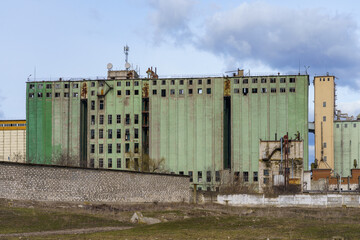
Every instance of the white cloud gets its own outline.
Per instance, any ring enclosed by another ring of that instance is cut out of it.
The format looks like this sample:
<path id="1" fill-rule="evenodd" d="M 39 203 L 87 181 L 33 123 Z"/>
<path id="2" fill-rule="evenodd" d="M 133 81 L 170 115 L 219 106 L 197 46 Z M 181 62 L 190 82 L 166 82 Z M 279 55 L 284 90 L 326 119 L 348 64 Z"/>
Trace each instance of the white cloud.
<path id="1" fill-rule="evenodd" d="M 355 89 L 348 86 L 337 86 L 336 91 L 338 101 L 337 102 L 337 109 L 342 111 L 342 113 L 348 113 L 349 117 L 350 116 L 358 117 L 356 116 L 360 114 L 360 97 L 358 89 Z"/>
<path id="2" fill-rule="evenodd" d="M 150 0 L 150 6 L 154 9 L 150 16 L 151 21 L 155 29 L 153 34 L 154 40 L 156 43 L 163 41 L 166 37 L 170 37 L 178 42 L 182 42 L 190 39 L 192 35 L 189 26 L 189 22 L 191 18 L 193 8 L 196 2 L 195 0 Z"/>

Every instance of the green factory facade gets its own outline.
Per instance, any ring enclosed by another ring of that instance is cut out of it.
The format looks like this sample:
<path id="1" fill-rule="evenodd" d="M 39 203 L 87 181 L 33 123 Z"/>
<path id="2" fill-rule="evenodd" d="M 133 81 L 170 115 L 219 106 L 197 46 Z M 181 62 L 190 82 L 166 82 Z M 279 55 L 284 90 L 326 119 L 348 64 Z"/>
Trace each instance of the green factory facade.
<path id="1" fill-rule="evenodd" d="M 359 167 L 360 153 L 360 119 L 356 120 L 334 120 L 334 154 L 335 164 L 334 169 L 335 173 L 340 175 L 343 177 L 351 176 L 351 169 L 357 168 Z M 355 160 L 355 165 L 353 164 Z"/>
<path id="2" fill-rule="evenodd" d="M 278 140 L 287 133 L 293 139 L 298 132 L 304 143 L 304 170 L 308 165 L 308 95 L 309 75 L 272 75 L 270 76 L 250 76 L 154 79 L 146 78 L 118 79 L 114 77 L 98 80 L 27 82 L 26 118 L 27 122 L 27 162 L 44 164 L 67 163 L 84 167 L 97 168 L 131 169 L 146 155 L 155 160 L 164 159 L 164 169 L 172 173 L 189 175 L 192 182 L 203 188 L 213 187 L 220 183 L 223 173 L 228 172 L 241 176 L 245 182 L 258 182 L 259 140 Z"/>

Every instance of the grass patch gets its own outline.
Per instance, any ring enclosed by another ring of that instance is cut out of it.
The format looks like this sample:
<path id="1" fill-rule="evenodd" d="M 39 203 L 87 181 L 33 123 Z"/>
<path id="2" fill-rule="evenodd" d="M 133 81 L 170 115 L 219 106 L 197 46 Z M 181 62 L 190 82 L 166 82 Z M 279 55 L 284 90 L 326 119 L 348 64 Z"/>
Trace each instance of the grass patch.
<path id="1" fill-rule="evenodd" d="M 81 214 L 47 210 L 41 209 L 8 207 L 0 206 L 0 233 L 9 233 L 32 232 L 36 231 L 59 230 L 64 229 L 87 228 L 93 227 L 114 226 L 120 226 L 129 225 L 115 220 L 106 218 L 102 216 L 96 216 L 88 214 Z"/>

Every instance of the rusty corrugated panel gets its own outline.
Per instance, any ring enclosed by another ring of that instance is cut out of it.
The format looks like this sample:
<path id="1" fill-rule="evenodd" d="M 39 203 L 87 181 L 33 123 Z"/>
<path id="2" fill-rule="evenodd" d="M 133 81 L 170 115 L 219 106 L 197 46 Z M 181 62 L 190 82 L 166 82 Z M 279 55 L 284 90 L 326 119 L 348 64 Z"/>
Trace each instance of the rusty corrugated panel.
<path id="1" fill-rule="evenodd" d="M 230 96 L 231 94 L 231 89 L 230 80 L 228 79 L 227 78 L 224 82 L 224 96 Z"/>
<path id="2" fill-rule="evenodd" d="M 142 90 L 142 97 L 144 98 L 148 98 L 149 96 L 149 84 L 148 83 L 144 83 Z"/>
<path id="3" fill-rule="evenodd" d="M 87 99 L 87 83 L 85 82 L 83 82 L 81 88 L 81 99 Z"/>
<path id="4" fill-rule="evenodd" d="M 301 179 L 297 178 L 290 178 L 289 180 L 289 184 L 292 185 L 300 185 L 301 183 Z"/>

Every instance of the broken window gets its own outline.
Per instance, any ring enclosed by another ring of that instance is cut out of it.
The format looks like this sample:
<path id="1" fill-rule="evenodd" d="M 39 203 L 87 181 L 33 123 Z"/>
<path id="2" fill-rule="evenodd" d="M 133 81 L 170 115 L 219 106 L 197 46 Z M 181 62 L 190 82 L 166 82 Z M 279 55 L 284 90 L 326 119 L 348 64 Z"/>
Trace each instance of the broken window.
<path id="1" fill-rule="evenodd" d="M 189 80 L 188 84 L 189 82 L 189 85 L 193 85 L 193 80 Z"/>
<path id="2" fill-rule="evenodd" d="M 243 84 L 248 84 L 248 79 L 243 79 Z"/>
<path id="3" fill-rule="evenodd" d="M 117 129 L 117 139 L 120 139 L 121 137 L 121 129 Z"/>
<path id="4" fill-rule="evenodd" d="M 126 81 L 126 86 L 130 86 L 130 81 Z"/>
<path id="5" fill-rule="evenodd" d="M 95 91 L 91 91 L 91 96 L 95 96 Z"/>
<path id="6" fill-rule="evenodd" d="M 267 93 L 267 88 L 262 88 L 261 91 L 263 93 Z"/>
<path id="7" fill-rule="evenodd" d="M 38 84 L 38 89 L 43 89 L 43 84 Z"/>
<path id="8" fill-rule="evenodd" d="M 289 81 L 291 83 L 295 83 L 295 78 L 290 78 Z"/>
<path id="9" fill-rule="evenodd" d="M 207 94 L 211 94 L 211 88 L 207 88 L 206 90 Z"/>
<path id="10" fill-rule="evenodd" d="M 257 78 L 253 78 L 252 81 L 252 83 L 258 83 L 258 79 Z"/>
<path id="11" fill-rule="evenodd" d="M 285 83 L 286 82 L 286 78 L 280 78 L 280 83 Z"/>
<path id="12" fill-rule="evenodd" d="M 153 85 L 157 85 L 157 81 L 155 80 L 153 80 L 152 83 Z"/>
<path id="13" fill-rule="evenodd" d="M 199 86 L 201 83 L 202 85 L 202 80 L 201 79 L 199 80 L 198 81 Z"/>
<path id="14" fill-rule="evenodd" d="M 108 139 L 112 139 L 112 129 L 108 129 Z"/>
<path id="15" fill-rule="evenodd" d="M 121 115 L 119 113 L 117 116 L 117 124 L 120 124 L 121 122 Z"/>
<path id="16" fill-rule="evenodd" d="M 78 88 L 78 83 L 74 83 L 73 86 L 73 88 Z"/>
<path id="17" fill-rule="evenodd" d="M 295 88 L 294 87 L 290 87 L 292 88 L 289 88 L 290 93 L 291 92 L 295 92 Z"/>
<path id="18" fill-rule="evenodd" d="M 68 84 L 64 84 L 64 88 L 67 89 L 71 86 Z"/>
<path id="19" fill-rule="evenodd" d="M 264 177 L 265 176 L 269 176 L 269 170 L 268 169 L 264 169 L 263 172 Z"/>
<path id="20" fill-rule="evenodd" d="M 252 93 L 257 93 L 257 90 L 259 89 L 255 88 L 252 88 Z"/>
<path id="21" fill-rule="evenodd" d="M 166 81 L 164 80 L 162 80 L 162 85 L 166 85 Z"/>
<path id="22" fill-rule="evenodd" d="M 46 89 L 52 89 L 52 84 L 46 84 Z"/>
<path id="23" fill-rule="evenodd" d="M 112 168 L 112 158 L 108 158 L 108 168 Z"/>
<path id="24" fill-rule="evenodd" d="M 130 114 L 126 114 L 125 124 L 128 125 L 130 124 Z"/>
<path id="25" fill-rule="evenodd" d="M 99 115 L 99 123 L 101 126 L 104 122 L 104 115 Z"/>
<path id="26" fill-rule="evenodd" d="M 121 96 L 121 90 L 117 90 L 117 95 L 120 96 Z"/>
<path id="27" fill-rule="evenodd" d="M 198 94 L 202 94 L 202 88 L 198 88 Z"/>
<path id="28" fill-rule="evenodd" d="M 29 87 L 29 89 L 35 89 L 35 84 L 30 84 Z"/>
<path id="29" fill-rule="evenodd" d="M 90 147 L 90 153 L 95 153 L 95 144 L 91 144 Z"/>
<path id="30" fill-rule="evenodd" d="M 157 90 L 155 89 L 153 89 L 153 95 L 157 95 Z"/>
<path id="31" fill-rule="evenodd" d="M 103 168 L 103 158 L 99 158 L 99 168 Z"/>
<path id="32" fill-rule="evenodd" d="M 108 115 L 108 124 L 112 124 L 112 115 Z"/>
<path id="33" fill-rule="evenodd" d="M 99 109 L 102 110 L 104 109 L 104 100 L 100 100 L 99 103 Z"/>
<path id="34" fill-rule="evenodd" d="M 207 79 L 207 84 L 211 84 L 211 79 Z"/>
<path id="35" fill-rule="evenodd" d="M 161 95 L 162 97 L 166 97 L 166 89 L 162 89 L 161 91 Z"/>
<path id="36" fill-rule="evenodd" d="M 139 81 L 134 81 L 134 86 L 139 86 Z"/>
<path id="37" fill-rule="evenodd" d="M 207 171 L 207 182 L 211 182 L 211 171 Z"/>
<path id="38" fill-rule="evenodd" d="M 139 143 L 134 143 L 134 153 L 139 153 Z"/>
<path id="39" fill-rule="evenodd" d="M 57 98 L 60 97 L 60 93 L 55 93 L 55 97 Z"/>
<path id="40" fill-rule="evenodd" d="M 175 89 L 171 89 L 170 91 L 170 95 L 174 95 L 175 93 Z"/>
<path id="41" fill-rule="evenodd" d="M 95 110 L 95 101 L 91 101 L 91 110 Z"/>
<path id="42" fill-rule="evenodd" d="M 53 97 L 52 96 L 52 94 L 53 93 L 50 92 L 46 93 L 46 97 L 49 98 Z"/>
<path id="43" fill-rule="evenodd" d="M 121 158 L 117 158 L 117 168 L 121 168 Z"/>
<path id="44" fill-rule="evenodd" d="M 78 97 L 78 93 L 74 92 L 76 93 L 73 93 L 73 97 Z"/>
<path id="45" fill-rule="evenodd" d="M 179 89 L 179 95 L 183 95 L 184 94 L 184 90 L 183 89 Z"/>
<path id="46" fill-rule="evenodd" d="M 216 171 L 215 174 L 215 180 L 216 182 L 220 182 L 220 171 Z"/>
<path id="47" fill-rule="evenodd" d="M 139 95 L 139 90 L 134 90 L 134 95 Z"/>
<path id="48" fill-rule="evenodd" d="M 43 96 L 43 94 L 42 93 L 38 93 L 38 98 L 44 97 Z"/>
<path id="49" fill-rule="evenodd" d="M 126 90 L 126 95 L 129 96 L 130 94 L 130 90 Z"/>
<path id="50" fill-rule="evenodd" d="M 91 115 L 91 125 L 95 125 L 95 115 Z"/>
<path id="51" fill-rule="evenodd" d="M 276 88 L 271 88 L 271 93 L 276 93 Z"/>
<path id="52" fill-rule="evenodd" d="M 117 86 L 121 86 L 121 81 L 117 81 Z"/>
<path id="53" fill-rule="evenodd" d="M 126 158 L 126 168 L 129 169 L 130 167 L 130 159 L 128 158 Z"/>
<path id="54" fill-rule="evenodd" d="M 90 138 L 93 139 L 95 138 L 95 131 L 96 130 L 92 129 L 90 131 Z"/>
<path id="55" fill-rule="evenodd" d="M 255 171 L 253 173 L 253 182 L 257 182 L 258 180 L 258 173 L 259 172 Z"/>
<path id="56" fill-rule="evenodd" d="M 99 84 L 100 87 L 103 87 L 104 85 L 104 81 L 100 81 Z"/>
<path id="57" fill-rule="evenodd" d="M 108 153 L 111 154 L 112 152 L 112 144 L 108 144 Z"/>
<path id="58" fill-rule="evenodd" d="M 121 153 L 121 145 L 122 144 L 118 143 L 116 145 L 116 153 Z"/>
<path id="59" fill-rule="evenodd" d="M 99 144 L 99 154 L 102 154 L 103 152 L 103 144 Z"/>
<path id="60" fill-rule="evenodd" d="M 249 176 L 248 172 L 243 172 L 243 178 L 244 182 L 248 182 L 249 180 Z"/>
<path id="61" fill-rule="evenodd" d="M 29 93 L 29 98 L 34 98 L 34 93 Z"/>
<path id="62" fill-rule="evenodd" d="M 234 79 L 234 84 L 239 84 L 239 79 Z"/>
<path id="63" fill-rule="evenodd" d="M 91 87 L 95 87 L 95 82 L 93 82 L 95 81 L 91 82 Z"/>
<path id="64" fill-rule="evenodd" d="M 190 182 L 193 182 L 193 172 L 192 171 L 188 171 L 189 179 L 190 177 Z"/>
<path id="65" fill-rule="evenodd" d="M 280 88 L 280 92 L 282 93 L 286 92 L 286 89 L 284 88 Z"/>
<path id="66" fill-rule="evenodd" d="M 247 95 L 248 93 L 248 88 L 243 88 L 242 91 L 244 95 Z"/>
<path id="67" fill-rule="evenodd" d="M 184 172 L 183 171 L 179 171 L 179 175 L 184 175 Z"/>
<path id="68" fill-rule="evenodd" d="M 102 139 L 103 137 L 103 129 L 99 129 L 99 139 Z"/>
<path id="69" fill-rule="evenodd" d="M 138 139 L 139 135 L 139 133 L 137 132 L 139 132 L 137 128 L 135 128 L 134 131 L 134 139 Z"/>
<path id="70" fill-rule="evenodd" d="M 130 151 L 130 144 L 129 143 L 125 143 L 125 153 L 129 153 Z"/>
<path id="71" fill-rule="evenodd" d="M 276 83 L 276 78 L 270 78 L 270 83 Z"/>
<path id="72" fill-rule="evenodd" d="M 180 85 L 183 85 L 184 84 L 184 80 L 180 80 Z"/>
<path id="73" fill-rule="evenodd" d="M 189 94 L 193 94 L 193 89 L 190 89 L 188 90 Z"/>
<path id="74" fill-rule="evenodd" d="M 239 88 L 234 88 L 234 93 L 239 93 Z"/>
<path id="75" fill-rule="evenodd" d="M 130 141 L 130 131 L 131 130 L 127 129 L 125 131 L 125 141 Z"/>
<path id="76" fill-rule="evenodd" d="M 90 160 L 90 168 L 94 168 L 95 166 L 94 160 L 92 157 Z"/>
<path id="77" fill-rule="evenodd" d="M 198 182 L 201 182 L 202 180 L 202 171 L 198 171 Z"/>
<path id="78" fill-rule="evenodd" d="M 267 81 L 267 79 L 265 78 L 261 78 L 261 83 L 266 83 Z"/>
<path id="79" fill-rule="evenodd" d="M 136 114 L 134 116 L 134 124 L 138 124 L 139 120 L 138 122 L 139 116 L 140 115 Z"/>
<path id="80" fill-rule="evenodd" d="M 171 80 L 171 85 L 175 85 L 175 80 Z"/>

